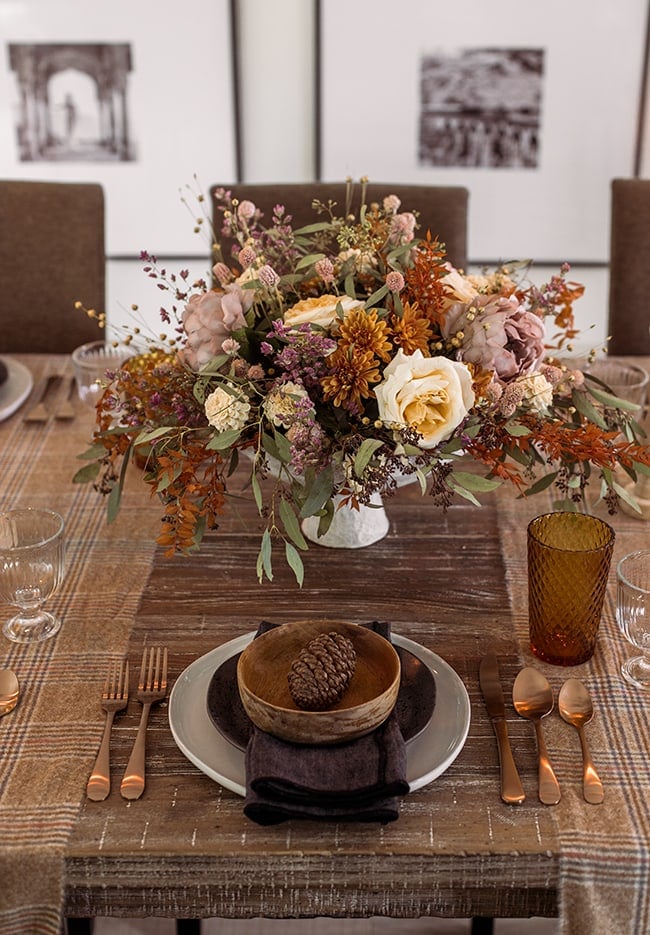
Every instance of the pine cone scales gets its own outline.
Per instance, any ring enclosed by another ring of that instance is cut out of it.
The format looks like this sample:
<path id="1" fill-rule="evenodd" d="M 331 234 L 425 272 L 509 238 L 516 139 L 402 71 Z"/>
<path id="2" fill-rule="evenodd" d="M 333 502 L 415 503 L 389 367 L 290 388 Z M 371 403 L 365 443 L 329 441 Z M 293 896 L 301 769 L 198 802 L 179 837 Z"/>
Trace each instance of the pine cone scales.
<path id="1" fill-rule="evenodd" d="M 297 706 L 306 710 L 323 710 L 331 707 L 342 698 L 348 687 L 355 670 L 356 662 L 356 653 L 352 641 L 338 632 L 332 631 L 328 633 L 323 633 L 311 640 L 294 661 L 287 677 L 290 693 Z"/>

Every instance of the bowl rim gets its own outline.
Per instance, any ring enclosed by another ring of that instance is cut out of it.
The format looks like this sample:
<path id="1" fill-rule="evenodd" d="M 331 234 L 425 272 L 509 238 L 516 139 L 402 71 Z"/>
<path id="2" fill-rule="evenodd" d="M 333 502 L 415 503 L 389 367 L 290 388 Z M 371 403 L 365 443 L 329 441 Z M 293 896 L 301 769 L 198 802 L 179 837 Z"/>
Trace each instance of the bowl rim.
<path id="1" fill-rule="evenodd" d="M 396 671 L 394 677 L 385 689 L 367 700 L 348 707 L 333 707 L 321 710 L 311 710 L 277 705 L 258 695 L 247 686 L 245 690 L 255 700 L 273 710 L 302 718 L 326 717 L 331 718 L 333 714 L 344 712 L 348 715 L 360 710 L 395 690 L 399 690 L 399 686 L 401 675 L 401 664 L 399 656 L 392 642 L 374 631 L 360 624 L 337 620 L 303 620 L 282 624 L 253 639 L 242 651 L 237 664 L 237 680 L 238 688 L 241 694 L 240 668 L 246 652 L 256 641 L 272 634 L 286 627 L 293 627 L 307 622 L 312 623 L 323 624 L 323 632 L 327 632 L 327 627 L 333 625 L 340 625 L 346 627 L 358 627 L 377 639 L 381 639 L 390 649 L 388 655 L 394 660 Z"/>

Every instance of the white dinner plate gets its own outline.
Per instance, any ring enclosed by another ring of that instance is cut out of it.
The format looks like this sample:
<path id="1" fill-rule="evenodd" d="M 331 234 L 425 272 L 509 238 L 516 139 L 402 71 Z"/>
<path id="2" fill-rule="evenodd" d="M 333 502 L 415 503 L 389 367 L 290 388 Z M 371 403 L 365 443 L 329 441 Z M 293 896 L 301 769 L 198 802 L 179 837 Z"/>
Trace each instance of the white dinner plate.
<path id="1" fill-rule="evenodd" d="M 178 677 L 170 694 L 168 713 L 171 732 L 178 747 L 190 761 L 208 776 L 239 795 L 245 795 L 245 775 L 244 752 L 227 740 L 214 725 L 207 711 L 207 694 L 210 681 L 216 669 L 230 657 L 242 651 L 255 635 L 251 631 L 214 649 L 193 662 Z M 436 654 L 408 638 L 393 634 L 392 640 L 395 644 L 408 650 L 424 662 L 433 674 L 436 685 L 436 701 L 432 716 L 426 728 L 407 744 L 407 779 L 411 791 L 421 788 L 443 773 L 457 757 L 464 745 L 470 727 L 470 703 L 468 693 L 456 672 Z"/>
<path id="2" fill-rule="evenodd" d="M 15 412 L 29 396 L 33 386 L 33 379 L 30 371 L 22 363 L 8 356 L 0 355 L 0 359 L 8 369 L 8 379 L 0 385 L 0 421 L 5 420 Z"/>

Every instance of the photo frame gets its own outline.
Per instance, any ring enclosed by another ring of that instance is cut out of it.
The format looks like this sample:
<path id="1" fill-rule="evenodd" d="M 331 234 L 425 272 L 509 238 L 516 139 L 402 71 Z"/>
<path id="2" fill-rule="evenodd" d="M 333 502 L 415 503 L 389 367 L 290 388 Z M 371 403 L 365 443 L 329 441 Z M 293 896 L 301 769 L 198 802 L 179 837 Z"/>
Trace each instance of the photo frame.
<path id="1" fill-rule="evenodd" d="M 89 3 L 85 0 L 13 0 L 3 5 L 0 71 L 0 177 L 52 181 L 99 182 L 104 188 L 106 211 L 106 248 L 108 257 L 137 257 L 143 250 L 158 256 L 209 256 L 210 239 L 194 232 L 197 213 L 196 194 L 207 193 L 211 184 L 237 182 L 238 162 L 233 47 L 232 0 L 184 0 L 181 16 L 175 0 L 161 0 L 145 10 L 127 0 L 114 0 L 109 4 Z"/>
<path id="2" fill-rule="evenodd" d="M 318 9 L 319 73 L 319 176 L 324 182 L 365 175 L 373 182 L 462 185 L 469 189 L 469 257 L 475 263 L 528 259 L 549 263 L 605 263 L 609 256 L 610 179 L 635 175 L 648 17 L 648 0 L 629 0 L 623 17 L 604 0 L 550 1 L 542 5 L 521 4 L 513 0 L 461 0 L 444 6 L 420 0 L 405 0 L 391 17 L 379 15 L 377 0 L 321 0 Z"/>

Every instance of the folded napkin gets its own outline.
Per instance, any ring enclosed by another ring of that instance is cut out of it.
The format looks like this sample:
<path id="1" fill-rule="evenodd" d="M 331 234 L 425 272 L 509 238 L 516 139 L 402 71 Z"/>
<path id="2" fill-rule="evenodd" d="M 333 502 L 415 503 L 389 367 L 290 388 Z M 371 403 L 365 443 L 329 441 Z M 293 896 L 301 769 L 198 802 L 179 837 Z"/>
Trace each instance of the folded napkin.
<path id="1" fill-rule="evenodd" d="M 394 710 L 387 721 L 368 735 L 348 742 L 330 746 L 300 745 L 284 741 L 254 727 L 246 751 L 246 792 L 244 813 L 259 824 L 268 825 L 292 819 L 304 819 L 334 821 L 388 822 L 399 818 L 399 797 L 409 791 L 406 775 L 406 748 Z M 390 624 L 374 622 L 368 626 L 386 638 L 390 638 Z M 274 626 L 263 621 L 258 630 L 259 635 Z"/>

